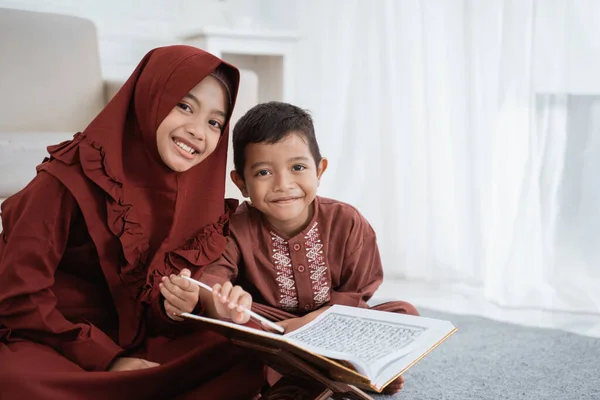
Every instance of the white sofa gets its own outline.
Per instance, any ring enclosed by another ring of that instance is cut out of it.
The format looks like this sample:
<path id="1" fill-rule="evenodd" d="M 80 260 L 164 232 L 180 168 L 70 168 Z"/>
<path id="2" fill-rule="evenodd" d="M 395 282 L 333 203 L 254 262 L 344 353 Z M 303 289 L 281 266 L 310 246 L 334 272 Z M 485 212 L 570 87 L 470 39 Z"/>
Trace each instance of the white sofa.
<path id="1" fill-rule="evenodd" d="M 41 162 L 46 154 L 46 146 L 71 138 L 74 132 L 81 130 L 92 120 L 121 85 L 120 82 L 104 82 L 101 73 L 95 24 L 88 20 L 70 16 L 0 8 L 0 201 L 21 189 L 35 175 L 35 166 Z"/>

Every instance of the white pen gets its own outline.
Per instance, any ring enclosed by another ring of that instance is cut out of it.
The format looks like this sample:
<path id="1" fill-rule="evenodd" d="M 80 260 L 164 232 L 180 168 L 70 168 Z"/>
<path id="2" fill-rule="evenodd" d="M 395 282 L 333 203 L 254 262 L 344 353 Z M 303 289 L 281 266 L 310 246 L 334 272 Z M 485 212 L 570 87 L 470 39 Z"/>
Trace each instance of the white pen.
<path id="1" fill-rule="evenodd" d="M 248 314 L 262 323 L 279 332 L 284 334 L 284 329 L 280 326 L 267 319 L 256 313 L 248 309 L 244 308 L 243 311 Z M 211 287 L 205 284 L 190 277 L 179 275 L 183 278 L 211 292 L 213 291 Z"/>

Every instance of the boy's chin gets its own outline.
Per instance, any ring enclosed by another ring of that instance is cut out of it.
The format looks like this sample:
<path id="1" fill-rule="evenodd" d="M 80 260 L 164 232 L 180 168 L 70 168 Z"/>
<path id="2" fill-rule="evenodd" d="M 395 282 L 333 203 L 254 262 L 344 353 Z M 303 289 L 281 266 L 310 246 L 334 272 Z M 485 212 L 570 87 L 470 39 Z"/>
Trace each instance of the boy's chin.
<path id="1" fill-rule="evenodd" d="M 277 223 L 275 224 L 286 225 L 293 224 L 304 225 L 307 221 L 301 220 L 304 212 L 297 212 L 293 213 L 272 213 L 268 214 L 268 220 Z"/>

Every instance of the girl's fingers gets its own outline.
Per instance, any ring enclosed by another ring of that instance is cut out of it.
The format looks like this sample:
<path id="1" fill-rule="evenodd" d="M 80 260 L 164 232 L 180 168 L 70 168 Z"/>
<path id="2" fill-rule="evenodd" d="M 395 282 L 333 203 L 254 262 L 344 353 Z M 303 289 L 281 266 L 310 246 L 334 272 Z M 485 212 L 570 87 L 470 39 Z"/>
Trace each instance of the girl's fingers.
<path id="1" fill-rule="evenodd" d="M 174 294 L 169 290 L 167 288 L 162 282 L 159 286 L 161 293 L 165 299 L 171 303 L 171 305 L 180 310 L 183 310 L 188 312 L 192 311 L 195 306 L 192 299 L 182 299 Z"/>
<path id="2" fill-rule="evenodd" d="M 159 283 L 159 287 L 164 287 L 173 295 L 185 301 L 185 300 L 187 296 L 187 292 L 181 289 L 178 285 L 174 284 L 172 279 L 169 277 L 163 277 L 160 284 Z"/>
<path id="3" fill-rule="evenodd" d="M 182 291 L 195 293 L 199 291 L 199 286 L 182 277 L 183 276 L 187 276 L 187 277 L 191 276 L 190 270 L 185 269 L 181 271 L 180 276 L 172 275 L 170 277 L 171 282 L 179 287 Z"/>
<path id="4" fill-rule="evenodd" d="M 168 317 L 173 320 L 180 322 L 184 320 L 184 319 L 181 315 L 182 311 L 173 306 L 168 300 L 165 300 L 164 305 L 165 311 Z"/>
<path id="5" fill-rule="evenodd" d="M 160 290 L 162 295 L 167 299 L 175 306 L 184 311 L 189 312 L 193 311 L 197 304 L 199 295 L 197 291 L 186 291 L 174 284 L 173 285 L 171 278 L 163 277 L 162 281 L 159 285 Z M 183 278 L 176 277 L 178 278 L 183 280 Z"/>

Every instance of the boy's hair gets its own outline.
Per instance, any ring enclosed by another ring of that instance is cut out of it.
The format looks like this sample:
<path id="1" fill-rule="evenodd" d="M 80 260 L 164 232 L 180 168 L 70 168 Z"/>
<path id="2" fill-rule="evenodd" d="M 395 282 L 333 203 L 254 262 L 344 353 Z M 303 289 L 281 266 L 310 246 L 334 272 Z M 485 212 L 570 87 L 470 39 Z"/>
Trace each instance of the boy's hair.
<path id="1" fill-rule="evenodd" d="M 262 143 L 273 144 L 282 140 L 293 133 L 298 134 L 307 142 L 312 155 L 318 165 L 322 158 L 316 138 L 312 118 L 307 111 L 288 103 L 272 101 L 256 105 L 245 114 L 236 124 L 233 131 L 233 139 L 234 165 L 236 171 L 243 178 L 244 169 L 246 160 L 245 153 L 246 146 L 251 143 Z"/>

